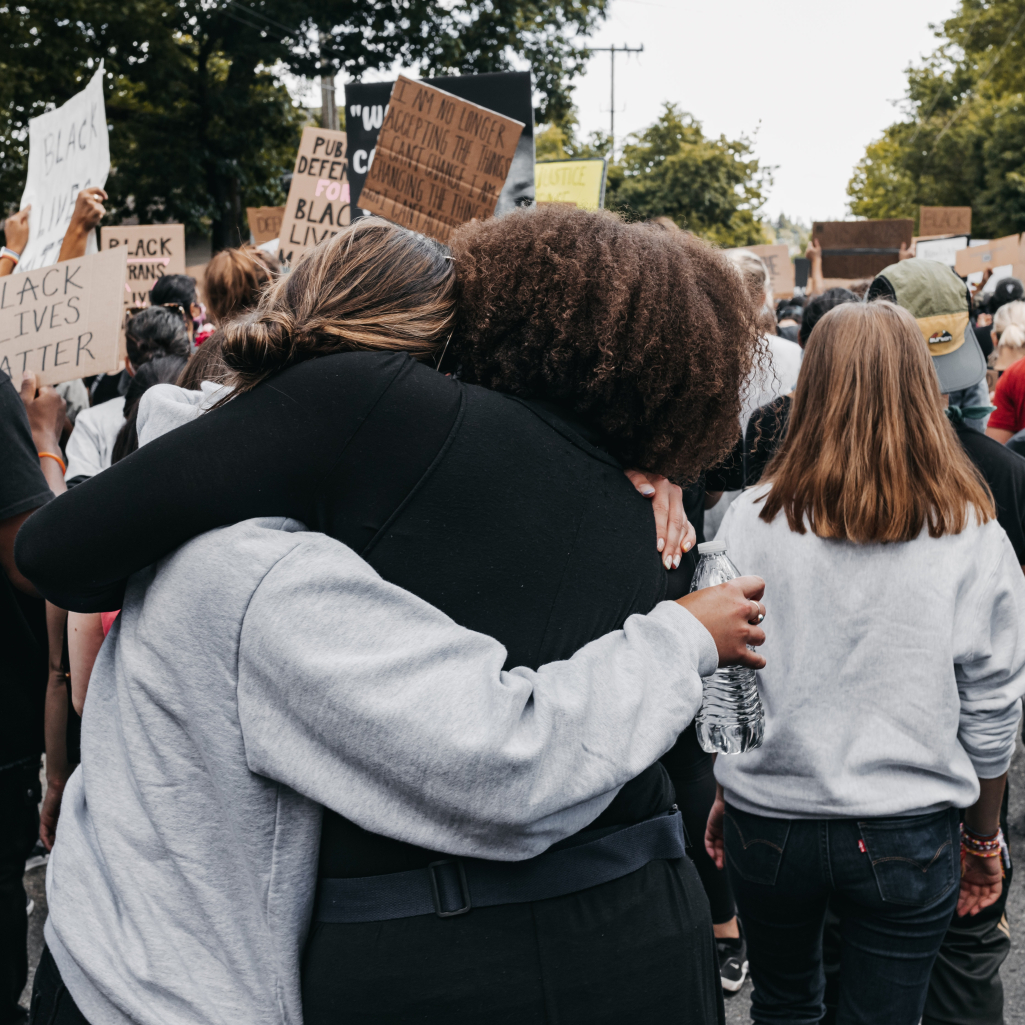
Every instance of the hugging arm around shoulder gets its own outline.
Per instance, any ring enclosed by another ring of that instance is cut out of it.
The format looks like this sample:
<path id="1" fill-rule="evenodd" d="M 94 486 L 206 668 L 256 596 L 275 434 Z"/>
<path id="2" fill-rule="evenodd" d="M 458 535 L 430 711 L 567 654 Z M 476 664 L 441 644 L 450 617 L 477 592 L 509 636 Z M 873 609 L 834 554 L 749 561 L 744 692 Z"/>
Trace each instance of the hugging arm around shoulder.
<path id="1" fill-rule="evenodd" d="M 570 659 L 532 669 L 501 670 L 507 653 L 496 640 L 460 627 L 437 609 L 383 580 L 349 549 L 321 535 L 298 535 L 305 539 L 275 564 L 252 595 L 239 637 L 238 710 L 250 769 L 285 784 L 373 832 L 448 853 L 499 860 L 525 859 L 587 826 L 609 804 L 619 789 L 669 749 L 701 705 L 701 676 L 713 672 L 718 660 L 711 636 L 688 612 L 670 601 L 585 646 Z"/>

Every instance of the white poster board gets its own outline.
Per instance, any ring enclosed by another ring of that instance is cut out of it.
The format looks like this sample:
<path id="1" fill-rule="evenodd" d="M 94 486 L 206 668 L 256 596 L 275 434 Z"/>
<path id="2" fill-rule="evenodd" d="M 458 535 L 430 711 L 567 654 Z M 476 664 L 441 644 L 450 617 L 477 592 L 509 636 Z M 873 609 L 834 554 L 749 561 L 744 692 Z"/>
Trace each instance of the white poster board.
<path id="1" fill-rule="evenodd" d="M 103 95 L 103 67 L 102 63 L 88 85 L 61 107 L 29 120 L 29 156 L 26 183 L 21 200 L 21 208 L 31 204 L 29 219 L 29 239 L 15 272 L 23 272 L 56 264 L 65 232 L 71 220 L 78 192 L 88 187 L 105 185 L 110 169 L 109 143 Z M 97 252 L 95 236 L 90 235 L 87 252 Z"/>

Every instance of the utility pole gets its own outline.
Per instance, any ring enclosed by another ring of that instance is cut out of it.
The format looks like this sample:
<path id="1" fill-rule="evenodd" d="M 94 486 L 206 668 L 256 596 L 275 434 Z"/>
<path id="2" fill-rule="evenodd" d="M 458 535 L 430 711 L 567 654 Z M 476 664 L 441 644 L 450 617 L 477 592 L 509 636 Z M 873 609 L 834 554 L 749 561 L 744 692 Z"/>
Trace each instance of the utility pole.
<path id="1" fill-rule="evenodd" d="M 639 53 L 644 51 L 644 44 L 636 48 L 632 48 L 626 45 L 619 47 L 613 45 L 609 47 L 590 47 L 591 52 L 609 52 L 611 69 L 610 82 L 610 133 L 612 155 L 614 159 L 615 143 L 615 129 L 614 125 L 615 117 L 615 57 L 617 53 Z"/>
<path id="2" fill-rule="evenodd" d="M 320 32 L 319 37 L 321 58 L 319 63 L 321 72 L 320 78 L 322 102 L 321 113 L 321 128 L 339 130 L 339 120 L 335 97 L 335 77 L 329 63 L 323 56 L 331 39 L 327 33 Z"/>

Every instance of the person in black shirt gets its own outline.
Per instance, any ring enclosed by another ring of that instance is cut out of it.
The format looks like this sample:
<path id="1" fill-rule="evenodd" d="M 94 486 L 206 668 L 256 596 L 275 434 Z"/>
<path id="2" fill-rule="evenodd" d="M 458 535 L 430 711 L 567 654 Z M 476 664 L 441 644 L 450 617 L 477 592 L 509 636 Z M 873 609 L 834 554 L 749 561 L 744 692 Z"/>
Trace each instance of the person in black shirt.
<path id="1" fill-rule="evenodd" d="M 0 371 L 0 452 L 4 452 L 0 483 L 0 649 L 3 653 L 0 663 L 0 1022 L 21 1020 L 18 1002 L 28 974 L 26 898 L 22 880 L 26 860 L 38 837 L 39 766 L 43 743 L 43 710 L 48 674 L 48 642 L 45 603 L 14 564 L 13 549 L 16 532 L 32 513 L 65 488 L 58 463 L 41 451 L 60 456 L 59 439 L 64 420 L 65 402 L 52 388 L 44 388 L 37 399 L 35 376 L 30 373 L 23 385 L 24 402 L 8 376 Z"/>
<path id="2" fill-rule="evenodd" d="M 622 473 L 631 464 L 686 480 L 729 450 L 754 347 L 748 297 L 720 255 L 695 239 L 556 205 L 464 227 L 452 239 L 454 261 L 434 243 L 376 219 L 363 219 L 308 254 L 288 278 L 270 287 L 255 315 L 224 325 L 223 357 L 236 374 L 236 394 L 226 403 L 147 445 L 54 503 L 18 537 L 18 562 L 45 593 L 79 612 L 119 608 L 126 577 L 197 533 L 256 515 L 288 515 L 347 543 L 388 579 L 506 645 L 509 667 L 559 659 L 661 600 L 684 592 L 685 580 L 654 548 L 651 513 Z M 343 1018 L 430 1021 L 699 1022 L 724 1020 L 707 902 L 688 859 L 656 860 L 629 876 L 551 901 L 476 910 L 454 919 L 421 916 L 387 924 L 318 922 L 310 934 L 303 967 L 304 1019 L 311 1025 Z M 441 855 L 367 831 L 326 810 L 320 850 L 320 879 L 366 877 L 426 867 Z M 667 773 L 658 762 L 624 787 L 589 830 L 617 830 L 669 810 L 675 801 Z M 460 369 L 462 381 L 437 373 L 421 359 Z"/>

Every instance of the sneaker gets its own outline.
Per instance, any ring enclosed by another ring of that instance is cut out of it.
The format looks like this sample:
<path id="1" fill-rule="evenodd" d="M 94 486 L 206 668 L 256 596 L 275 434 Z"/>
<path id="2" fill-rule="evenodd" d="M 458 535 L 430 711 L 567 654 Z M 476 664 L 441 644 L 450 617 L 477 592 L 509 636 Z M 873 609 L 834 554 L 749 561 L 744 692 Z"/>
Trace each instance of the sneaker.
<path id="1" fill-rule="evenodd" d="M 747 958 L 746 943 L 742 936 L 736 939 L 728 938 L 716 940 L 720 969 L 721 982 L 724 990 L 731 993 L 738 992 L 742 987 L 748 974 L 749 964 Z"/>
<path id="2" fill-rule="evenodd" d="M 26 862 L 25 869 L 26 872 L 47 864 L 49 856 L 49 853 L 40 841 L 37 841 Z"/>
<path id="3" fill-rule="evenodd" d="M 32 915 L 35 907 L 35 903 L 33 899 L 29 898 L 27 902 L 26 911 L 27 917 Z"/>

